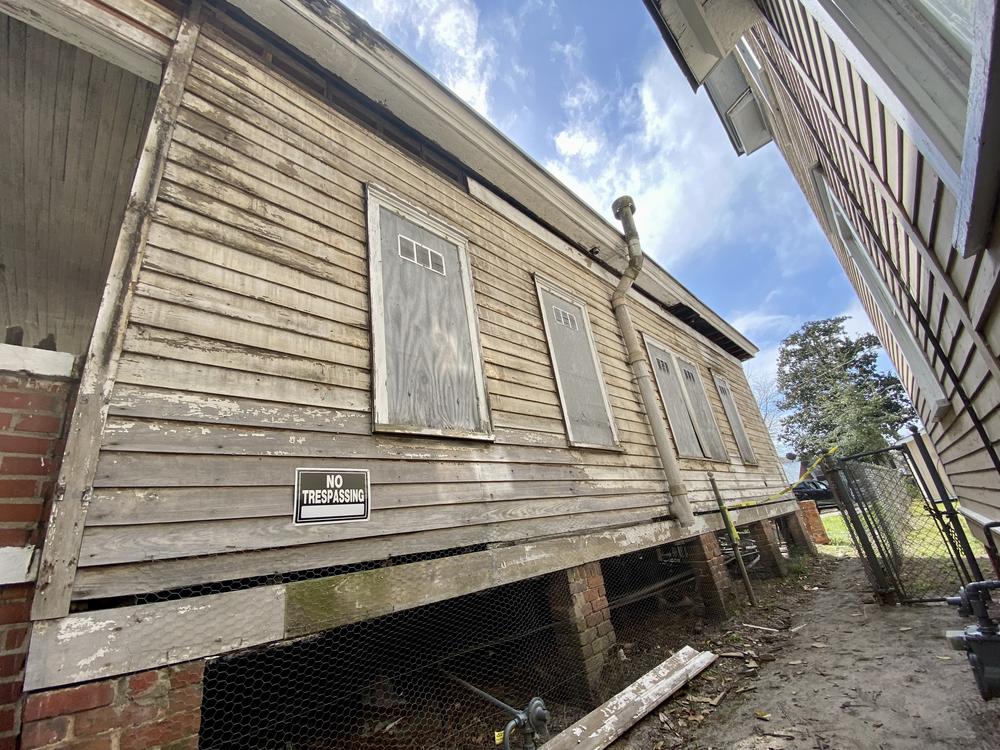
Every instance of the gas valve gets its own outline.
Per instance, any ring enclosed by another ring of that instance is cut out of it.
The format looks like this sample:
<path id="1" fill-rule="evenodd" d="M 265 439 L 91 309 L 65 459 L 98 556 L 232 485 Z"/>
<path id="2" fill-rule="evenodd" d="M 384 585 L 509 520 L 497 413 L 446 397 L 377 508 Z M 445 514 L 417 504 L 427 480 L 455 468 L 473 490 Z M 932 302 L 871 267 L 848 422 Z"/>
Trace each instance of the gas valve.
<path id="1" fill-rule="evenodd" d="M 950 644 L 954 650 L 965 652 L 973 672 L 981 697 L 986 701 L 1000 696 L 1000 628 L 995 620 L 990 617 L 987 606 L 992 602 L 989 591 L 1000 588 L 1000 580 L 973 582 L 959 590 L 959 596 L 947 598 L 947 603 L 958 607 L 959 614 L 966 617 L 975 616 L 978 624 L 961 630 L 947 631 L 946 635 Z"/>

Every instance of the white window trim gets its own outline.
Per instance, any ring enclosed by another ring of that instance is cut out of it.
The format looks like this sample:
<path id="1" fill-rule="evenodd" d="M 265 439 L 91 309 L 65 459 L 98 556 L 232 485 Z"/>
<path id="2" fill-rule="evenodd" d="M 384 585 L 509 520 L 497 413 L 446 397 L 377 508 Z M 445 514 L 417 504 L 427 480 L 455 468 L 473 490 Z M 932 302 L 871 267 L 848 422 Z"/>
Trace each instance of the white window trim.
<path id="1" fill-rule="evenodd" d="M 738 406 L 735 399 L 735 392 L 731 383 L 724 377 L 715 372 L 710 370 L 723 406 L 723 413 L 730 422 L 734 440 L 737 446 L 737 450 L 744 465 L 759 466 L 759 460 L 754 449 Z M 738 425 L 733 425 L 725 408 L 725 400 L 723 396 L 721 386 L 725 387 L 729 391 L 735 417 Z M 737 426 L 744 436 L 751 454 L 749 459 L 743 456 L 739 448 L 739 442 L 736 438 L 736 432 Z"/>
<path id="2" fill-rule="evenodd" d="M 850 258 L 858 272 L 858 276 L 868 289 L 879 311 L 901 352 L 920 391 L 930 407 L 930 419 L 939 420 L 951 410 L 951 405 L 925 353 L 905 320 L 900 317 L 899 308 L 888 287 L 867 251 L 849 217 L 820 169 L 813 169 L 814 180 L 828 223 L 846 255 Z M 850 237 L 844 237 L 838 215 L 842 217 L 850 232 Z"/>
<path id="3" fill-rule="evenodd" d="M 684 358 L 685 362 L 692 365 L 700 386 L 706 398 L 708 409 L 723 448 L 727 455 L 724 459 L 705 455 L 704 448 L 707 442 L 694 415 L 694 409 L 685 385 L 680 376 L 681 369 L 678 363 L 679 357 L 673 350 L 651 335 L 643 331 L 642 336 L 651 368 L 656 369 L 656 356 L 650 349 L 651 345 L 665 352 L 670 358 L 673 370 L 670 375 L 677 380 L 691 424 L 699 443 L 702 453 L 695 455 L 683 452 L 674 433 L 674 427 L 671 422 L 671 430 L 678 456 L 687 459 L 708 461 L 725 464 L 733 463 L 726 447 L 711 402 L 708 398 L 698 364 L 690 358 Z M 665 413 L 669 423 L 671 419 L 670 409 L 665 400 L 664 395 L 655 380 L 654 374 L 654 384 L 659 395 Z"/>
<path id="4" fill-rule="evenodd" d="M 967 111 L 969 84 L 956 73 L 965 63 L 961 56 L 923 16 L 921 12 L 903 0 L 799 0 L 807 11 L 819 24 L 930 163 L 936 173 L 954 194 L 959 195 L 964 131 L 964 116 L 959 124 L 952 119 L 954 115 Z M 928 63 L 928 48 L 933 50 L 932 57 L 949 63 L 936 69 L 949 84 L 930 89 L 923 80 L 912 72 L 925 69 Z M 922 45 L 911 45 L 904 35 L 898 34 L 898 21 L 906 23 L 913 35 L 922 39 Z M 897 28 L 897 33 L 886 33 L 889 28 Z"/>
<path id="5" fill-rule="evenodd" d="M 432 215 L 428 211 L 380 186 L 369 183 L 366 187 L 367 221 L 369 250 L 370 304 L 370 321 L 372 356 L 373 431 L 378 432 L 484 440 L 494 440 L 483 360 L 467 239 L 460 231 Z M 383 312 L 384 311 L 381 232 L 379 217 L 381 206 L 386 208 L 458 247 L 458 272 L 462 281 L 467 313 L 468 327 L 473 353 L 473 368 L 476 381 L 480 430 L 471 431 L 430 428 L 415 428 L 389 423 L 387 376 L 388 369 Z"/>
<path id="6" fill-rule="evenodd" d="M 561 410 L 569 444 L 574 447 L 601 450 L 622 451 L 619 434 L 610 402 L 605 379 L 590 321 L 587 303 L 572 295 L 546 278 L 536 273 L 534 277 L 542 322 L 560 403 Z M 612 434 L 613 445 L 594 444 L 576 440 L 573 436 L 573 429 L 567 410 L 567 401 L 553 353 L 551 330 L 544 309 L 543 290 L 571 304 L 579 306 L 582 313 L 583 330 L 587 337 L 600 386 L 601 395 Z"/>

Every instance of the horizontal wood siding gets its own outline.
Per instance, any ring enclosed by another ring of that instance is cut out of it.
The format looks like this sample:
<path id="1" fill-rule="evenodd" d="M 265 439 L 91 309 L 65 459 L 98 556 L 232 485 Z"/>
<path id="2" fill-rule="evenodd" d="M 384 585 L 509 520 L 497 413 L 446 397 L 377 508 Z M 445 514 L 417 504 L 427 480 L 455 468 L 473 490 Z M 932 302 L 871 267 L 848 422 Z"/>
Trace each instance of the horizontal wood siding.
<path id="1" fill-rule="evenodd" d="M 488 542 L 505 542 L 648 521 L 666 514 L 666 483 L 611 307 L 612 285 L 473 198 L 463 189 L 385 141 L 250 54 L 214 27 L 202 33 L 172 144 L 114 390 L 83 541 L 75 597 L 92 598 L 341 564 Z M 371 434 L 371 374 L 364 185 L 372 181 L 427 209 L 468 237 L 495 443 Z M 623 451 L 574 449 L 568 444 L 534 285 L 535 272 L 557 279 L 588 305 L 594 337 Z M 681 462 L 697 501 L 708 500 L 707 469 L 717 472 L 720 483 L 733 498 L 781 488 L 782 474 L 739 363 L 714 345 L 636 303 L 633 312 L 643 328 L 698 364 L 708 384 L 710 367 L 730 381 L 761 466 L 743 466 L 714 388 L 707 388 L 732 463 Z M 369 468 L 373 485 L 372 518 L 369 522 L 296 528 L 291 523 L 293 470 L 304 465 Z"/>
<path id="2" fill-rule="evenodd" d="M 761 4 L 768 22 L 755 28 L 754 35 L 780 98 L 781 128 L 788 136 L 777 140 L 822 224 L 826 224 L 809 172 L 816 161 L 823 169 L 928 361 L 951 403 L 952 411 L 940 420 L 929 420 L 930 407 L 864 285 L 845 254 L 837 254 L 926 425 L 960 498 L 990 508 L 990 516 L 1000 519 L 1000 481 L 995 452 L 1000 442 L 1000 324 L 996 312 L 998 263 L 996 249 L 965 259 L 950 244 L 957 201 L 910 139 L 904 126 L 896 122 L 847 60 L 797 0 L 764 0 Z M 804 158 L 796 140 L 811 142 L 816 158 Z M 833 246 L 835 234 L 827 227 Z"/>

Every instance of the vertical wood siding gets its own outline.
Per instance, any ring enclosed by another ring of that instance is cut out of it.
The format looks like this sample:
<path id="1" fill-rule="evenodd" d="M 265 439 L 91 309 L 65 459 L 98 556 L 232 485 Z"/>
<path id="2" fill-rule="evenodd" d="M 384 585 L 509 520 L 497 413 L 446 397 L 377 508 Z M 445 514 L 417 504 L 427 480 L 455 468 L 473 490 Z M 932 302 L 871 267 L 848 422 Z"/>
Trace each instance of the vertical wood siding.
<path id="1" fill-rule="evenodd" d="M 34 346 L 51 334 L 57 349 L 78 354 L 87 350 L 146 128 L 155 100 L 155 86 L 84 51 L 0 12 L 0 109 L 9 127 L 0 135 L 0 314 L 4 326 L 21 326 L 25 345 Z"/>
<path id="2" fill-rule="evenodd" d="M 973 258 L 961 258 L 950 242 L 957 202 L 910 139 L 798 0 L 764 0 L 761 4 L 769 23 L 754 29 L 754 37 L 774 78 L 786 137 L 777 139 L 822 224 L 822 212 L 809 172 L 815 162 L 822 167 L 952 404 L 952 413 L 939 421 L 928 422 L 929 407 L 878 310 L 848 258 L 842 254 L 828 228 L 834 247 L 921 416 L 929 423 L 930 434 L 961 499 L 974 508 L 1000 518 L 1000 480 L 994 455 L 1000 433 L 1000 396 L 998 360 L 1000 336 L 995 304 L 998 269 L 996 253 L 989 250 Z M 975 426 L 973 415 L 982 423 L 986 438 Z M 930 253 L 922 253 L 917 244 L 927 247 Z"/>
<path id="3" fill-rule="evenodd" d="M 284 77 L 212 27 L 203 32 L 180 112 L 127 334 L 84 535 L 75 594 L 79 598 L 125 594 L 197 583 L 350 563 L 418 552 L 642 522 L 665 514 L 666 485 L 613 314 L 610 285 L 469 196 L 466 192 Z M 371 180 L 427 209 L 468 236 L 495 444 L 371 434 L 370 351 L 364 185 Z M 623 452 L 569 448 L 533 281 L 534 272 L 562 280 L 587 306 Z M 698 364 L 704 382 L 712 383 L 709 367 L 729 380 L 761 466 L 743 466 L 714 388 L 708 390 L 732 463 L 681 461 L 696 498 L 709 500 L 705 469 L 715 470 L 729 496 L 741 497 L 741 488 L 782 487 L 782 472 L 738 361 L 638 303 L 633 312 L 640 326 Z M 370 468 L 373 486 L 372 520 L 362 523 L 295 528 L 290 522 L 293 470 L 300 465 Z"/>

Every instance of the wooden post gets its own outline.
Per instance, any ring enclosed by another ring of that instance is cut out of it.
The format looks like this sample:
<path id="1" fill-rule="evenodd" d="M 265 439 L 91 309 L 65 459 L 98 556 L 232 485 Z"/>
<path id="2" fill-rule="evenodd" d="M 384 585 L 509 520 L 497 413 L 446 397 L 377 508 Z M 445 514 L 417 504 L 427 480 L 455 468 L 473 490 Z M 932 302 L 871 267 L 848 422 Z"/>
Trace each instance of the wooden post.
<path id="1" fill-rule="evenodd" d="M 166 64 L 156 104 L 136 171 L 83 370 L 61 469 L 54 493 L 39 570 L 32 614 L 34 620 L 56 618 L 68 614 L 86 515 L 111 391 L 116 374 L 136 281 L 142 261 L 154 204 L 166 162 L 166 156 L 201 26 L 201 0 L 192 0 Z"/>
<path id="2" fill-rule="evenodd" d="M 732 522 L 730 515 L 719 490 L 714 474 L 710 472 L 708 475 L 723 521 L 726 532 L 735 553 L 742 580 L 751 605 L 757 607 L 758 603 L 744 562 L 739 547 L 739 538 L 738 533 Z"/>

